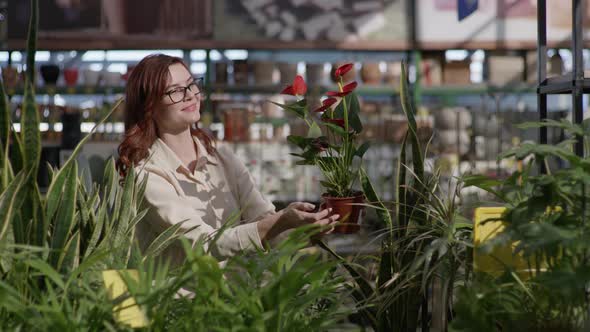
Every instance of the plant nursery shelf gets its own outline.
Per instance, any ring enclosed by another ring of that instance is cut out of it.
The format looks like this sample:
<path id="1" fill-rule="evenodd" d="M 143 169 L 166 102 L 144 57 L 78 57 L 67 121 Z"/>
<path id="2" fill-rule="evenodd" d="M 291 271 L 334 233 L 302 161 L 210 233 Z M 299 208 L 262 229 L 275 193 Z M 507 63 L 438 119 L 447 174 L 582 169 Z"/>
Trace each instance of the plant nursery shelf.
<path id="1" fill-rule="evenodd" d="M 577 82 L 573 78 L 571 74 L 569 75 L 565 75 L 554 77 L 548 78 L 539 85 L 538 89 L 538 93 L 543 94 L 569 94 L 573 91 L 578 87 L 582 88 L 583 93 L 590 93 L 590 78 L 585 78 L 581 81 Z"/>
<path id="2" fill-rule="evenodd" d="M 405 41 L 368 41 L 346 42 L 320 41 L 291 41 L 287 42 L 274 40 L 256 40 L 228 41 L 205 39 L 162 38 L 148 35 L 124 36 L 110 35 L 104 32 L 86 32 L 83 37 L 78 33 L 59 32 L 47 33 L 41 33 L 38 42 L 38 50 L 80 50 L 151 49 L 235 49 L 286 50 L 308 49 L 381 51 L 402 51 L 409 50 L 409 43 Z M 6 50 L 24 50 L 26 46 L 26 41 L 19 39 L 8 39 Z"/>
<path id="3" fill-rule="evenodd" d="M 525 93 L 536 93 L 536 85 L 521 83 L 502 85 L 496 85 L 484 83 L 482 84 L 460 85 L 451 85 L 431 86 L 423 87 L 421 92 L 423 95 L 440 96 L 449 96 L 468 95 L 485 94 L 506 93 L 510 94 L 512 93 L 516 94 Z"/>
<path id="4" fill-rule="evenodd" d="M 211 85 L 211 92 L 215 94 L 278 94 L 286 84 L 276 83 L 278 84 L 264 85 L 237 85 L 215 84 Z M 362 85 L 357 88 L 356 92 L 360 95 L 367 96 L 386 96 L 398 94 L 398 89 L 390 85 Z M 313 93 L 322 94 L 328 91 L 337 91 L 337 86 L 324 86 L 326 85 L 317 86 L 309 85 L 309 92 Z"/>
<path id="5" fill-rule="evenodd" d="M 313 41 L 243 40 L 222 40 L 204 39 L 166 38 L 156 37 L 149 35 L 120 36 L 101 31 L 95 32 L 85 32 L 84 34 L 68 32 L 39 32 L 38 49 L 43 50 L 70 50 L 141 49 L 215 49 L 280 50 L 302 50 L 309 49 L 377 51 L 440 50 L 456 49 L 515 50 L 533 50 L 537 48 L 535 41 L 503 41 L 499 42 L 475 41 L 447 42 L 419 41 L 414 45 L 406 40 L 370 40 L 350 42 L 336 42 L 323 40 Z M 26 40 L 20 39 L 7 39 L 5 50 L 24 50 L 26 46 Z M 570 46 L 568 40 L 556 42 L 549 42 L 547 47 L 556 48 L 562 48 Z M 586 41 L 586 46 L 590 45 Z"/>
<path id="6" fill-rule="evenodd" d="M 124 93 L 125 88 L 121 86 L 113 87 L 95 87 L 77 86 L 67 87 L 59 86 L 55 87 L 46 86 L 42 87 L 37 87 L 34 92 L 38 95 L 104 95 L 117 94 Z M 6 92 L 8 96 L 17 95 L 21 95 L 25 92 L 23 88 L 7 88 Z"/>
<path id="7" fill-rule="evenodd" d="M 427 86 L 421 89 L 422 95 L 439 96 L 450 96 L 484 94 L 499 93 L 536 93 L 537 86 L 521 83 L 502 86 L 487 84 L 455 85 Z M 54 87 L 44 86 L 36 88 L 36 94 L 41 95 L 105 95 L 120 94 L 125 92 L 125 86 L 109 87 L 94 87 L 80 86 L 66 87 L 62 86 Z M 210 90 L 210 92 L 217 96 L 225 94 L 279 94 L 284 84 L 260 85 L 255 84 L 251 85 L 228 85 L 212 84 Z M 361 85 L 357 89 L 358 94 L 364 96 L 393 96 L 399 94 L 399 88 L 389 85 Z M 553 80 L 550 86 L 542 85 L 538 88 L 544 93 L 567 93 L 574 85 L 573 81 L 561 81 L 556 84 Z M 336 86 L 310 86 L 309 88 L 311 93 L 323 94 L 328 91 L 338 90 Z M 6 92 L 9 96 L 16 95 L 22 95 L 25 91 L 21 88 L 8 88 Z M 590 79 L 584 79 L 584 93 L 590 92 Z"/>

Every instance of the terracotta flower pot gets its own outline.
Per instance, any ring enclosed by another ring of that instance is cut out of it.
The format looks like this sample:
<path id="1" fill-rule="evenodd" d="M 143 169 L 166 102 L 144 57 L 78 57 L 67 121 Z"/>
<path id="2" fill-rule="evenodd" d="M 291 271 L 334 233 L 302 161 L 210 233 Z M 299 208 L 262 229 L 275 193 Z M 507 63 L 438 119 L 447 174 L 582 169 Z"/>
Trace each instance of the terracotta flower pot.
<path id="1" fill-rule="evenodd" d="M 379 67 L 379 63 L 371 62 L 367 63 L 364 63 L 361 69 L 361 78 L 364 83 L 369 84 L 374 84 L 372 85 L 380 84 L 382 79 L 382 75 Z"/>
<path id="2" fill-rule="evenodd" d="M 233 63 L 233 69 L 234 83 L 238 85 L 247 85 L 249 82 L 249 71 L 250 69 L 247 60 L 234 60 Z"/>
<path id="3" fill-rule="evenodd" d="M 6 88 L 13 89 L 18 85 L 18 79 L 19 81 L 18 73 L 17 69 L 13 67 L 5 67 L 3 68 L 2 69 L 2 75 L 4 83 L 6 87 Z"/>
<path id="4" fill-rule="evenodd" d="M 224 141 L 239 142 L 244 142 L 249 140 L 249 111 L 246 106 L 238 104 L 229 104 L 225 106 L 223 113 L 224 135 Z"/>
<path id="5" fill-rule="evenodd" d="M 321 208 L 331 208 L 333 209 L 332 213 L 341 215 L 334 229 L 334 233 L 349 234 L 358 232 L 360 230 L 359 219 L 361 212 L 364 208 L 362 205 L 355 205 L 364 203 L 364 194 L 361 192 L 355 192 L 356 195 L 351 197 L 331 197 L 326 195 L 322 195 L 323 204 L 321 204 Z"/>
<path id="6" fill-rule="evenodd" d="M 64 77 L 65 81 L 68 86 L 75 86 L 77 83 L 79 75 L 79 72 L 77 68 L 68 68 L 64 69 Z"/>

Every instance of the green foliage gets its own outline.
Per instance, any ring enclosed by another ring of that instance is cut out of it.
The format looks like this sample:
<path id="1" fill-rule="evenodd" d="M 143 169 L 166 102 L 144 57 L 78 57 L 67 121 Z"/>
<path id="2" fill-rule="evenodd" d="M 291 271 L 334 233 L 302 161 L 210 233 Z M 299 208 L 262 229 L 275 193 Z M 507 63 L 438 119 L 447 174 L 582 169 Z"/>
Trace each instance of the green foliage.
<path id="1" fill-rule="evenodd" d="M 22 247 L 7 256 L 13 269 L 4 274 L 0 284 L 0 330 L 18 329 L 43 331 L 68 330 L 125 330 L 130 329 L 114 321 L 112 311 L 115 304 L 132 295 L 150 320 L 147 330 L 194 331 L 321 331 L 339 326 L 338 322 L 348 312 L 340 310 L 340 295 L 342 291 L 342 280 L 334 276 L 334 264 L 321 262 L 320 255 L 301 253 L 302 245 L 309 235 L 301 231 L 293 234 L 275 250 L 269 253 L 260 252 L 253 257 L 235 257 L 222 267 L 215 258 L 205 253 L 201 242 L 193 246 L 183 239 L 187 260 L 186 264 L 174 270 L 169 269 L 167 264 L 156 264 L 153 256 L 138 266 L 139 280 L 135 280 L 121 273 L 130 293 L 110 301 L 100 280 L 101 263 L 109 257 L 108 249 L 94 251 L 87 260 L 68 275 L 59 272 L 40 258 L 38 252 L 44 249 Z M 174 296 L 183 290 L 187 296 Z"/>
<path id="2" fill-rule="evenodd" d="M 587 212 L 589 200 L 588 185 L 590 181 L 590 159 L 573 154 L 573 144 L 571 140 L 567 140 L 556 146 L 526 143 L 505 153 L 504 158 L 529 159 L 524 168 L 500 183 L 483 177 L 471 177 L 468 184 L 484 189 L 495 195 L 507 209 L 501 219 L 506 225 L 505 229 L 481 249 L 486 252 L 497 246 L 516 244 L 516 252 L 522 254 L 529 262 L 528 273 L 521 273 L 519 278 L 514 272 L 512 267 L 506 267 L 504 275 L 496 279 L 480 277 L 460 292 L 457 321 L 452 324 L 455 330 L 471 330 L 470 325 L 482 326 L 481 330 L 490 330 L 500 326 L 503 330 L 518 330 L 532 331 L 543 330 L 576 331 L 584 328 L 589 307 L 585 291 L 590 281 L 590 242 Z M 525 124 L 524 128 L 545 126 L 562 128 L 571 134 L 583 134 L 584 141 L 588 141 L 588 130 L 583 126 L 553 120 L 539 123 Z M 548 160 L 557 160 L 566 166 L 555 170 L 549 168 Z M 543 174 L 538 172 L 541 165 L 545 165 L 547 173 Z M 497 300 L 499 297 L 514 299 L 510 302 Z"/>
<path id="3" fill-rule="evenodd" d="M 359 146 L 357 142 L 358 135 L 362 132 L 363 128 L 360 118 L 360 106 L 357 95 L 353 92 L 354 88 L 346 91 L 342 77 L 338 77 L 338 85 L 340 94 L 338 103 L 334 109 L 332 105 L 338 101 L 332 97 L 323 100 L 333 102 L 329 105 L 325 104 L 320 109 L 310 110 L 309 100 L 305 98 L 286 104 L 272 103 L 291 113 L 306 123 L 308 127 L 307 136 L 289 135 L 288 141 L 301 149 L 301 153 L 292 154 L 301 158 L 296 165 L 310 165 L 317 166 L 322 173 L 324 178 L 319 184 L 326 189 L 326 194 L 333 197 L 349 197 L 354 196 L 354 187 L 360 179 L 360 170 L 364 154 L 370 146 L 367 142 Z M 302 78 L 297 77 L 301 80 L 301 84 L 305 84 Z"/>
<path id="4" fill-rule="evenodd" d="M 465 283 L 469 269 L 466 259 L 469 251 L 472 227 L 470 223 L 462 217 L 456 201 L 462 184 L 449 185 L 450 191 L 446 193 L 440 189 L 441 178 L 439 173 L 426 174 L 424 159 L 425 153 L 418 139 L 414 111 L 409 94 L 406 65 L 402 64 L 401 101 L 408 123 L 409 130 L 401 146 L 396 183 L 398 193 L 393 212 L 387 209 L 388 204 L 379 198 L 365 172 L 361 169 L 361 184 L 370 206 L 376 209 L 378 217 L 386 227 L 381 234 L 381 248 L 375 260 L 378 270 L 375 274 L 368 274 L 339 256 L 323 243 L 319 244 L 340 261 L 355 283 L 352 294 L 357 303 L 357 309 L 366 322 L 376 331 L 415 331 L 421 323 L 423 329 L 430 326 L 437 330 L 445 330 L 448 318 L 446 314 L 452 310 L 453 292 L 457 284 Z M 431 300 L 432 318 L 428 321 L 426 313 Z M 429 289 L 438 289 L 429 296 Z M 408 149 L 411 153 L 411 162 L 408 155 Z"/>

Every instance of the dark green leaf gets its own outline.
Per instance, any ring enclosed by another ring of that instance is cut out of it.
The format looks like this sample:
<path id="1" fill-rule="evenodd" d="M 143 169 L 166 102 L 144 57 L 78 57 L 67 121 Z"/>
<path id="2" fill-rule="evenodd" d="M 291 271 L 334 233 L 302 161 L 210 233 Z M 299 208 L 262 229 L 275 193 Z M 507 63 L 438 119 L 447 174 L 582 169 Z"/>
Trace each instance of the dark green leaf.
<path id="1" fill-rule="evenodd" d="M 68 173 L 63 193 L 55 219 L 49 219 L 53 226 L 50 243 L 50 247 L 52 251 L 49 256 L 49 262 L 58 270 L 60 270 L 59 262 L 62 261 L 66 253 L 64 250 L 71 232 L 74 222 L 75 208 L 77 193 L 77 163 L 74 162 Z"/>
<path id="2" fill-rule="evenodd" d="M 504 195 L 500 192 L 495 189 L 502 185 L 503 181 L 492 179 L 486 176 L 482 175 L 471 175 L 469 176 L 465 176 L 461 179 L 465 187 L 475 186 L 495 195 L 495 196 L 504 200 L 506 199 Z"/>
<path id="3" fill-rule="evenodd" d="M 405 133 L 403 141 L 402 140 L 400 155 L 397 167 L 397 177 L 396 181 L 397 189 L 397 195 L 396 214 L 398 225 L 402 229 L 408 224 L 408 220 L 407 191 L 406 186 L 407 182 L 406 171 L 406 165 L 407 159 L 406 154 L 407 140 L 409 133 Z"/>
<path id="4" fill-rule="evenodd" d="M 90 213 L 90 218 L 94 227 L 92 230 L 92 233 L 84 253 L 84 258 L 89 257 L 94 251 L 102 234 L 106 217 L 107 206 L 107 202 L 104 200 L 98 208 L 98 213 L 95 217 L 94 213 Z"/>
<path id="5" fill-rule="evenodd" d="M 286 140 L 292 144 L 293 144 L 302 149 L 306 149 L 307 148 L 309 144 L 313 139 L 300 136 L 293 135 L 289 135 Z"/>
<path id="6" fill-rule="evenodd" d="M 360 107 L 357 95 L 353 92 L 343 98 L 334 111 L 333 117 L 336 118 L 344 119 L 345 113 L 345 103 L 348 110 L 348 119 L 349 129 L 352 129 L 354 132 L 359 133 L 362 131 L 362 124 L 359 117 Z M 329 112 L 325 112 L 326 115 Z"/>
<path id="7" fill-rule="evenodd" d="M 341 137 L 345 137 L 346 135 L 346 131 L 341 127 L 339 125 L 328 122 L 322 122 L 322 124 L 329 128 L 333 133 L 338 135 Z"/>
<path id="8" fill-rule="evenodd" d="M 8 186 L 0 196 L 0 240 L 2 240 L 9 226 L 13 221 L 14 215 L 19 209 L 24 200 L 23 196 L 25 192 L 26 184 L 29 180 L 23 171 L 21 171 Z"/>
<path id="9" fill-rule="evenodd" d="M 377 206 L 376 212 L 380 220 L 390 229 L 393 227 L 393 224 L 390 213 L 376 193 L 372 184 L 365 170 L 362 167 L 360 170 L 360 175 L 361 185 L 366 198 L 370 204 Z"/>
<path id="10" fill-rule="evenodd" d="M 408 123 L 410 142 L 412 146 L 412 160 L 414 167 L 414 172 L 420 181 L 424 181 L 424 160 L 420 146 L 420 141 L 417 132 L 417 126 L 415 118 L 415 111 L 412 105 L 411 96 L 409 91 L 408 82 L 407 65 L 404 61 L 402 64 L 402 74 L 400 80 L 400 93 L 402 108 L 403 111 L 406 116 Z"/>
<path id="11" fill-rule="evenodd" d="M 4 82 L 0 80 L 0 164 L 2 167 L 6 167 L 8 158 L 8 150 L 10 138 L 11 130 L 11 113 L 6 97 L 4 86 Z M 0 189 L 4 189 L 9 181 L 0 181 Z"/>
<path id="12" fill-rule="evenodd" d="M 64 253 L 58 264 L 61 272 L 67 275 L 73 270 L 77 268 L 79 264 L 80 254 L 80 234 L 79 230 L 74 233 L 66 244 L 63 249 Z"/>
<path id="13" fill-rule="evenodd" d="M 340 261 L 342 265 L 348 272 L 355 281 L 359 287 L 362 293 L 363 299 L 365 301 L 370 298 L 374 295 L 374 291 L 371 285 L 368 281 L 363 278 L 362 274 L 358 272 L 355 268 L 339 255 L 332 249 L 321 240 L 315 243 L 321 248 L 327 251 L 331 255 Z"/>
<path id="14" fill-rule="evenodd" d="M 58 208 L 63 192 L 65 188 L 64 186 L 74 164 L 70 164 L 66 165 L 58 171 L 52 182 L 51 182 L 46 195 L 46 219 L 50 221 L 52 220 Z"/>
<path id="15" fill-rule="evenodd" d="M 157 257 L 168 247 L 186 233 L 193 230 L 199 226 L 196 226 L 186 230 L 182 230 L 183 222 L 181 222 L 171 226 L 167 228 L 162 232 L 153 240 L 145 251 L 144 257 L 144 261 L 149 258 L 153 258 Z"/>
<path id="16" fill-rule="evenodd" d="M 299 118 L 304 119 L 306 118 L 306 114 L 307 100 L 303 99 L 298 101 L 291 104 L 282 104 L 270 101 L 274 104 L 292 113 L 298 117 Z"/>
<path id="17" fill-rule="evenodd" d="M 23 149 L 24 151 L 22 140 L 20 134 L 13 130 L 11 133 L 12 138 L 12 142 L 15 146 L 9 151 L 13 153 L 9 155 L 10 162 L 12 163 L 13 174 L 17 174 L 20 170 L 24 168 L 24 160 Z"/>
<path id="18" fill-rule="evenodd" d="M 369 148 L 370 146 L 370 142 L 365 142 L 356 150 L 355 155 L 362 159 L 364 155 Z"/>
<path id="19" fill-rule="evenodd" d="M 360 110 L 360 105 L 356 93 L 352 92 L 344 98 L 347 100 L 347 104 L 349 108 L 349 116 L 348 114 L 349 127 L 353 129 L 357 133 L 361 133 L 363 129 L 362 123 L 359 116 Z"/>
<path id="20" fill-rule="evenodd" d="M 512 149 L 500 155 L 498 159 L 503 159 L 509 157 L 514 157 L 521 160 L 530 155 L 545 157 L 554 156 L 568 161 L 574 165 L 578 165 L 581 163 L 581 159 L 572 152 L 571 149 L 561 146 L 552 145 L 544 144 L 524 143 L 517 147 Z"/>
<path id="21" fill-rule="evenodd" d="M 61 289 L 64 289 L 64 284 L 61 275 L 54 269 L 48 264 L 44 261 L 39 259 L 33 259 L 25 261 L 25 264 L 37 270 L 52 281 Z"/>
<path id="22" fill-rule="evenodd" d="M 35 76 L 35 55 L 37 48 L 37 34 L 39 23 L 39 9 L 38 0 L 30 0 L 31 10 L 29 20 L 29 26 L 27 40 L 27 48 L 26 52 L 27 56 L 26 81 L 34 85 L 36 81 Z"/>
<path id="23" fill-rule="evenodd" d="M 34 89 L 32 83 L 28 82 L 25 87 L 25 91 L 23 101 L 21 120 L 21 132 L 23 147 L 24 167 L 33 170 L 33 173 L 36 173 L 39 166 L 39 163 L 41 151 L 41 140 L 39 128 L 40 119 L 39 114 L 35 100 Z"/>
<path id="24" fill-rule="evenodd" d="M 584 130 L 582 126 L 574 124 L 568 120 L 562 119 L 558 121 L 551 119 L 546 119 L 542 122 L 527 122 L 517 125 L 518 128 L 523 129 L 534 129 L 544 127 L 548 127 L 559 128 L 563 129 L 572 134 L 579 135 L 585 135 Z"/>

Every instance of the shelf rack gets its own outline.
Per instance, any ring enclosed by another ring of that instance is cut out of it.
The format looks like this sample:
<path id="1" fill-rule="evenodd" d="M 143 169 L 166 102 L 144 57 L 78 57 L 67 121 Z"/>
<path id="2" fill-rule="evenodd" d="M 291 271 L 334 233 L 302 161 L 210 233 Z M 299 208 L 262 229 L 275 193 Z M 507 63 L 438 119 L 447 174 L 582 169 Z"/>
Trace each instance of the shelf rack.
<path id="1" fill-rule="evenodd" d="M 583 49 L 583 16 L 585 13 L 585 1 L 581 0 L 572 0 L 572 36 L 571 49 L 573 56 L 573 69 L 572 74 L 564 75 L 556 77 L 547 78 L 547 13 L 546 0 L 538 0 L 537 7 L 538 57 L 538 76 L 537 99 L 540 121 L 547 119 L 547 103 L 548 95 L 555 94 L 571 94 L 572 98 L 573 114 L 573 122 L 576 124 L 581 124 L 583 120 L 583 94 L 590 93 L 590 79 L 584 78 Z M 577 135 L 574 150 L 579 157 L 584 155 L 583 137 Z M 539 130 L 539 140 L 541 144 L 547 144 L 547 128 L 542 126 Z"/>
<path id="2" fill-rule="evenodd" d="M 422 94 L 432 96 L 444 96 L 477 95 L 495 93 L 536 93 L 537 89 L 537 85 L 522 83 L 511 85 L 500 86 L 484 83 L 479 84 L 435 86 L 425 86 L 421 87 Z M 111 87 L 93 87 L 77 86 L 71 87 L 67 86 L 47 87 L 42 86 L 35 89 L 37 95 L 90 95 L 121 94 L 125 92 L 125 88 L 121 86 Z M 228 94 L 277 94 L 280 90 L 280 84 L 266 85 L 227 85 L 211 84 L 210 89 L 211 93 Z M 380 96 L 399 95 L 399 89 L 395 86 L 389 85 L 361 85 L 355 90 L 359 95 L 366 96 Z M 322 85 L 315 87 L 310 87 L 310 89 L 315 89 L 320 93 L 336 89 L 336 85 Z M 15 89 L 7 89 L 7 95 L 20 95 L 24 92 L 22 88 Z M 590 78 L 584 81 L 590 90 Z"/>

